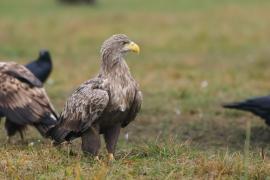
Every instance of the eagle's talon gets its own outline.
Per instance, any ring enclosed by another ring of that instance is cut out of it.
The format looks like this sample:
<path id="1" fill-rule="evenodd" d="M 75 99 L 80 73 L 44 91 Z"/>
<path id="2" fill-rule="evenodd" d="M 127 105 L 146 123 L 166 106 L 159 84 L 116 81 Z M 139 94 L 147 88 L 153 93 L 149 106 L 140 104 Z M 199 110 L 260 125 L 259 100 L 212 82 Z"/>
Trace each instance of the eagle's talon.
<path id="1" fill-rule="evenodd" d="M 115 160 L 114 155 L 111 153 L 108 154 L 108 159 L 110 162 Z"/>
<path id="2" fill-rule="evenodd" d="M 101 159 L 100 161 L 99 156 L 94 156 L 94 160 L 98 162 L 101 162 Z"/>

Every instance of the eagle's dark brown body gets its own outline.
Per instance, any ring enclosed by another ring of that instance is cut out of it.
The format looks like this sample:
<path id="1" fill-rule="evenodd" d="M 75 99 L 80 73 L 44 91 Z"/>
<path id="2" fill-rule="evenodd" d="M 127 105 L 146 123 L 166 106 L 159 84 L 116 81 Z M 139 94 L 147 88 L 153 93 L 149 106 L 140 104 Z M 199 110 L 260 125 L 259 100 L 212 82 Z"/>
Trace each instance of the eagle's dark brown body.
<path id="1" fill-rule="evenodd" d="M 142 95 L 138 88 L 138 85 L 130 73 L 128 66 L 122 55 L 129 51 L 138 51 L 138 46 L 132 42 L 124 35 L 115 35 L 104 42 L 101 50 L 102 58 L 102 63 L 100 72 L 96 77 L 83 83 L 68 99 L 64 109 L 60 117 L 60 123 L 49 133 L 57 143 L 71 140 L 77 137 L 82 137 L 82 150 L 97 156 L 100 145 L 100 139 L 99 134 L 104 134 L 107 149 L 112 156 L 114 152 L 118 137 L 121 127 L 127 126 L 130 122 L 134 120 L 141 106 L 142 100 Z"/>

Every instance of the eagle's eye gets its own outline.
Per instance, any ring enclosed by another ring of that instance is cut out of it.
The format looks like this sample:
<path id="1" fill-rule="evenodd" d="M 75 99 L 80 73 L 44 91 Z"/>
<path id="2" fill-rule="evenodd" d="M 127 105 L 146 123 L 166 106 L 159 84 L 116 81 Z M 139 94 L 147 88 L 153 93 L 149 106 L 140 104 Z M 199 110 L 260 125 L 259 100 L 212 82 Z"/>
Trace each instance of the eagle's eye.
<path id="1" fill-rule="evenodd" d="M 121 44 L 124 45 L 128 44 L 130 42 L 128 41 L 122 41 Z"/>

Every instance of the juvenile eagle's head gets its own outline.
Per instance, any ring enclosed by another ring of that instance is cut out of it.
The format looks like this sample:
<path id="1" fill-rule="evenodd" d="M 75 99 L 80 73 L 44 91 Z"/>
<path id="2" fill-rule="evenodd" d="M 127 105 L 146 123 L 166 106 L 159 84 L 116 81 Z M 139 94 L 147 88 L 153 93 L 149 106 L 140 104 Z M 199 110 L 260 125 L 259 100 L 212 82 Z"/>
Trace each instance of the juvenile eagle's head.
<path id="1" fill-rule="evenodd" d="M 128 52 L 134 52 L 139 53 L 140 49 L 138 45 L 129 39 L 126 35 L 122 34 L 116 34 L 105 40 L 101 48 L 101 53 L 103 60 L 108 61 L 108 60 L 112 60 L 113 61 L 117 59 L 121 59 L 121 57 Z"/>

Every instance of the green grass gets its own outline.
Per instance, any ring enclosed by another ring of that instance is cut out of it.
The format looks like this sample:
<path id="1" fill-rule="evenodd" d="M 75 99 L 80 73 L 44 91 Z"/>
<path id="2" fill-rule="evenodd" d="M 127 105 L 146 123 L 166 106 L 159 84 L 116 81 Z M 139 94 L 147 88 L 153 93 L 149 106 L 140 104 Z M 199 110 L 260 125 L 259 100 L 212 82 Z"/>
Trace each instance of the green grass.
<path id="1" fill-rule="evenodd" d="M 140 56 L 130 54 L 126 59 L 134 76 L 139 83 L 144 95 L 143 108 L 136 122 L 132 123 L 121 135 L 116 154 L 116 161 L 110 164 L 106 163 L 106 153 L 103 146 L 101 153 L 102 162 L 98 163 L 80 152 L 80 140 L 76 140 L 70 147 L 64 146 L 60 150 L 50 146 L 50 141 L 42 139 L 34 129 L 29 128 L 26 138 L 28 142 L 35 142 L 34 146 L 20 143 L 18 136 L 13 145 L 6 145 L 4 129 L 0 133 L 0 179 L 150 179 L 242 179 L 246 176 L 250 179 L 270 179 L 270 132 L 262 120 L 247 113 L 232 111 L 226 111 L 219 106 L 224 102 L 239 100 L 252 96 L 269 94 L 270 36 L 270 2 L 266 0 L 204 0 L 169 0 L 165 1 L 149 0 L 118 0 L 110 1 L 100 0 L 96 7 L 62 5 L 52 0 L 12 0 L 0 0 L 0 59 L 25 63 L 36 57 L 40 48 L 50 48 L 54 62 L 54 70 L 46 88 L 57 109 L 61 111 L 65 101 L 74 88 L 97 73 L 99 68 L 99 47 L 106 38 L 115 33 L 125 33 L 142 47 Z M 251 121 L 250 148 L 245 151 L 246 121 Z M 130 138 L 128 142 L 124 139 L 124 132 L 129 132 Z"/>

